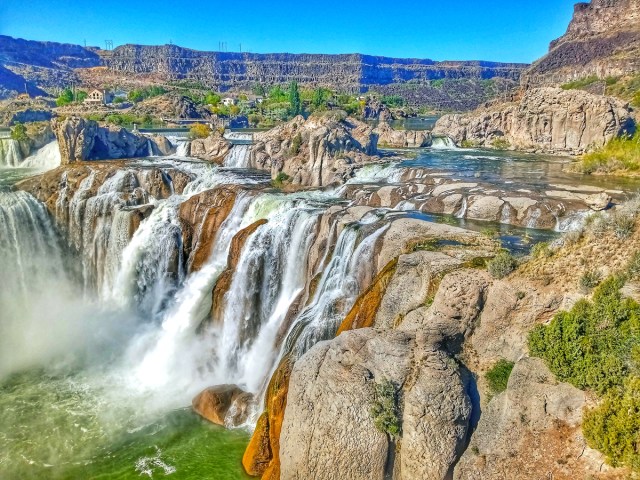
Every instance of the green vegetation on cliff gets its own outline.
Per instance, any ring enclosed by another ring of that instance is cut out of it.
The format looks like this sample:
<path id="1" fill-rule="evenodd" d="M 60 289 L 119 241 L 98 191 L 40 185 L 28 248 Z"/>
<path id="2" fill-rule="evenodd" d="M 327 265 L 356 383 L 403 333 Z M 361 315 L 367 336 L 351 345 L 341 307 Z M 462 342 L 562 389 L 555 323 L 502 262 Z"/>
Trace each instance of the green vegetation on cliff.
<path id="1" fill-rule="evenodd" d="M 607 278 L 595 291 L 592 300 L 580 300 L 570 311 L 557 314 L 549 325 L 540 325 L 531 332 L 529 338 L 530 354 L 544 359 L 552 372 L 562 381 L 568 382 L 580 389 L 590 390 L 603 397 L 599 405 L 585 413 L 583 431 L 588 444 L 604 453 L 613 466 L 628 466 L 640 472 L 640 452 L 637 447 L 640 435 L 640 305 L 632 299 L 624 297 L 621 292 L 625 279 L 622 275 Z"/>
<path id="2" fill-rule="evenodd" d="M 395 385 L 390 381 L 385 379 L 380 383 L 375 385 L 375 399 L 372 403 L 370 413 L 376 427 L 380 432 L 385 433 L 392 438 L 399 438 L 401 431 L 401 426 L 400 415 L 398 405 L 398 394 Z"/>
<path id="3" fill-rule="evenodd" d="M 506 390 L 509 378 L 514 367 L 514 363 L 503 359 L 501 359 L 485 374 L 485 378 L 487 381 L 490 389 L 493 394 L 498 394 Z"/>
<path id="4" fill-rule="evenodd" d="M 582 172 L 587 174 L 598 173 L 609 174 L 616 173 L 620 174 L 637 172 L 640 168 L 640 130 L 633 137 L 625 136 L 613 139 L 606 144 L 603 148 L 597 151 L 584 155 L 577 165 L 577 169 Z"/>

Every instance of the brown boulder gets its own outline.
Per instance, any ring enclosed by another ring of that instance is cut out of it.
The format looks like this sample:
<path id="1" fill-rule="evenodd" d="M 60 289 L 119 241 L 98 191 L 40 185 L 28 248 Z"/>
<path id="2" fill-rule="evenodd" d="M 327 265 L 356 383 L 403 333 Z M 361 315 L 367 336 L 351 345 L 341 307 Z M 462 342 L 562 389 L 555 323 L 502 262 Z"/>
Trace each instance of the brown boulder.
<path id="1" fill-rule="evenodd" d="M 234 385 L 222 385 L 208 388 L 195 397 L 192 401 L 192 406 L 195 412 L 212 423 L 224 426 L 238 426 L 243 424 L 247 420 L 249 413 L 249 407 L 254 398 L 252 394 L 246 392 Z"/>

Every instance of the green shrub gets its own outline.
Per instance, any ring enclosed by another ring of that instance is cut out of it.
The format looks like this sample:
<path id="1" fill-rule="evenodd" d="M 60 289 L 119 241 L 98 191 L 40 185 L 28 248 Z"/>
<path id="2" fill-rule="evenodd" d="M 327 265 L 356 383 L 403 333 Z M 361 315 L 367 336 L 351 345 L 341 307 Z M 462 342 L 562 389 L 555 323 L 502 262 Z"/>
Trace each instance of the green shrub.
<path id="1" fill-rule="evenodd" d="M 503 359 L 501 359 L 485 374 L 485 378 L 487 381 L 490 389 L 493 394 L 498 394 L 506 390 L 509 378 L 514 367 L 514 363 Z"/>
<path id="2" fill-rule="evenodd" d="M 531 253 L 532 257 L 536 259 L 547 258 L 552 257 L 553 253 L 548 242 L 541 242 L 536 244 L 532 248 Z"/>
<path id="3" fill-rule="evenodd" d="M 589 446 L 598 450 L 606 455 L 610 464 L 614 466 L 629 466 L 636 472 L 640 471 L 640 452 L 639 448 L 640 436 L 640 377 L 634 376 L 625 380 L 622 388 L 615 388 L 606 394 L 601 404 L 595 408 L 585 412 L 583 423 L 583 432 Z"/>
<path id="4" fill-rule="evenodd" d="M 300 148 L 302 144 L 302 137 L 300 133 L 298 133 L 293 139 L 290 148 L 289 152 L 291 156 L 296 156 L 300 152 Z"/>
<path id="5" fill-rule="evenodd" d="M 631 353 L 640 343 L 640 305 L 631 299 L 622 297 L 620 291 L 624 281 L 619 277 L 609 277 L 595 290 L 592 301 L 584 300 L 577 302 L 571 311 L 558 313 L 548 326 L 540 325 L 530 333 L 528 341 L 531 355 L 543 358 L 551 370 L 560 380 L 568 382 L 581 389 L 591 389 L 601 395 L 611 388 L 621 386 L 625 378 L 635 366 Z"/>
<path id="6" fill-rule="evenodd" d="M 612 139 L 602 148 L 594 152 L 584 155 L 581 159 L 577 169 L 587 174 L 596 173 L 611 173 L 623 171 L 627 171 L 632 172 L 640 169 L 640 130 L 638 130 L 633 137 L 627 136 L 623 136 Z"/>
<path id="7" fill-rule="evenodd" d="M 612 219 L 612 225 L 615 236 L 620 239 L 624 239 L 629 237 L 634 232 L 635 228 L 635 220 L 631 215 L 622 212 L 618 212 L 613 215 Z"/>
<path id="8" fill-rule="evenodd" d="M 275 188 L 281 188 L 285 183 L 289 181 L 291 177 L 286 174 L 287 173 L 281 172 L 273 179 L 272 183 Z"/>
<path id="9" fill-rule="evenodd" d="M 26 126 L 22 123 L 17 122 L 11 128 L 10 135 L 13 140 L 20 141 L 28 141 L 29 139 Z"/>
<path id="10" fill-rule="evenodd" d="M 496 279 L 501 279 L 512 273 L 517 268 L 517 260 L 507 251 L 502 251 L 489 261 L 487 265 L 489 273 Z"/>
<path id="11" fill-rule="evenodd" d="M 491 144 L 494 149 L 501 150 L 507 150 L 510 148 L 510 144 L 506 139 L 502 138 L 495 138 L 492 142 Z"/>
<path id="12" fill-rule="evenodd" d="M 600 272 L 596 270 L 588 270 L 580 277 L 579 282 L 580 287 L 585 291 L 589 291 L 595 288 L 600 284 L 602 280 L 602 276 Z"/>
<path id="13" fill-rule="evenodd" d="M 379 431 L 388 435 L 392 438 L 399 438 L 401 431 L 401 425 L 398 404 L 398 395 L 395 384 L 388 380 L 384 380 L 380 383 L 375 385 L 375 395 L 370 409 L 370 413 L 373 420 L 374 424 Z"/>
<path id="14" fill-rule="evenodd" d="M 59 108 L 60 107 L 71 104 L 74 100 L 74 96 L 73 91 L 69 88 L 65 88 L 60 94 L 56 100 L 56 104 Z"/>
<path id="15" fill-rule="evenodd" d="M 208 125 L 202 124 L 195 124 L 190 127 L 189 134 L 190 139 L 198 139 L 207 138 L 212 133 L 211 129 Z"/>

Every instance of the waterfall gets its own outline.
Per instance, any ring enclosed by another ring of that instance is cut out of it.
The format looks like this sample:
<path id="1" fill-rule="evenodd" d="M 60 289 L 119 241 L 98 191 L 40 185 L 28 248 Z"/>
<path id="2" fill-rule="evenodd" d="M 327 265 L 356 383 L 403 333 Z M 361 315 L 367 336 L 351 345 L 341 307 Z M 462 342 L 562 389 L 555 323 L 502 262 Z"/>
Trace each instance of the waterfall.
<path id="1" fill-rule="evenodd" d="M 304 289 L 307 277 L 308 254 L 315 235 L 315 229 L 320 211 L 309 207 L 303 202 L 296 205 L 283 196 L 277 209 L 267 216 L 270 221 L 251 236 L 244 248 L 233 277 L 233 281 L 225 299 L 224 312 L 216 348 L 218 359 L 217 372 L 214 376 L 221 383 L 233 382 L 241 385 L 249 391 L 255 392 L 262 385 L 274 362 L 276 337 L 292 304 Z M 256 202 L 272 200 L 267 197 Z"/>
<path id="2" fill-rule="evenodd" d="M 38 150 L 33 154 L 25 159 L 23 163 L 19 166 L 27 168 L 33 168 L 41 170 L 50 170 L 58 167 L 61 163 L 61 157 L 58 141 L 53 141 Z"/>
<path id="3" fill-rule="evenodd" d="M 44 207 L 32 196 L 24 192 L 0 192 L 0 258 L 2 286 L 0 296 L 2 306 L 11 304 L 9 300 L 14 295 L 22 296 L 26 302 L 34 290 L 51 288 L 54 279 L 64 274 L 61 250 L 52 224 Z"/>
<path id="4" fill-rule="evenodd" d="M 20 145 L 18 141 L 11 139 L 0 139 L 0 167 L 18 167 L 22 159 L 22 154 L 20 149 Z"/>
<path id="5" fill-rule="evenodd" d="M 463 196 L 462 203 L 462 205 L 458 213 L 454 214 L 456 218 L 465 218 L 468 207 L 468 201 L 466 196 Z"/>
<path id="6" fill-rule="evenodd" d="M 455 143 L 451 138 L 447 137 L 434 137 L 431 149 L 436 150 L 453 150 L 458 149 Z"/>
<path id="7" fill-rule="evenodd" d="M 249 168 L 249 159 L 250 145 L 236 145 L 231 148 L 224 161 L 224 166 L 231 168 Z"/>
<path id="8" fill-rule="evenodd" d="M 177 142 L 176 155 L 178 157 L 185 158 L 189 156 L 190 145 L 190 141 L 185 140 Z"/>

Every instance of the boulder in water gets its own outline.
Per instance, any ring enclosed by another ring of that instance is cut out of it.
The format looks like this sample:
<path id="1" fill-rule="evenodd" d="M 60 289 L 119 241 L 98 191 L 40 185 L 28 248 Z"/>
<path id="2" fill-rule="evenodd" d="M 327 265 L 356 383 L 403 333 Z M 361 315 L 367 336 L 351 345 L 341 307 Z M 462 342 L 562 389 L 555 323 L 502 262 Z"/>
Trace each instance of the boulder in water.
<path id="1" fill-rule="evenodd" d="M 191 142 L 190 149 L 190 156 L 221 165 L 223 164 L 225 158 L 230 151 L 232 147 L 231 143 L 226 139 L 218 131 L 214 131 L 209 137 L 202 139 L 196 139 Z"/>
<path id="2" fill-rule="evenodd" d="M 374 132 L 378 135 L 378 143 L 381 147 L 402 148 L 419 148 L 431 146 L 432 140 L 431 133 L 427 131 L 403 130 L 395 130 L 387 122 L 381 122 Z"/>
<path id="3" fill-rule="evenodd" d="M 193 399 L 192 404 L 194 411 L 204 418 L 211 422 L 222 426 L 235 427 L 243 424 L 248 418 L 250 406 L 254 399 L 253 395 L 244 391 L 235 385 L 223 385 L 219 386 L 207 388 Z"/>
<path id="4" fill-rule="evenodd" d="M 62 165 L 80 161 L 118 159 L 142 157 L 151 154 L 156 154 L 163 151 L 164 146 L 159 146 L 154 139 L 137 133 L 133 133 L 122 127 L 110 126 L 99 126 L 97 122 L 78 117 L 71 117 L 62 119 L 53 119 L 52 128 L 59 143 Z"/>

